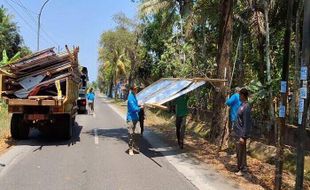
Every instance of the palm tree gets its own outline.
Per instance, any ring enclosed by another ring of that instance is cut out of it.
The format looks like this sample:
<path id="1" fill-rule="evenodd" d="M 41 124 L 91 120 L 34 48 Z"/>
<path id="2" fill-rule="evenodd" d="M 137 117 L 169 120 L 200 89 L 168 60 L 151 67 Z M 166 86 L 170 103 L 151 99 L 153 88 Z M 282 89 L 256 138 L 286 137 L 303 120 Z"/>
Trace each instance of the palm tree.
<path id="1" fill-rule="evenodd" d="M 140 7 L 140 11 L 139 11 L 141 16 L 145 16 L 153 14 L 157 14 L 161 12 L 165 12 L 170 13 L 166 20 L 166 22 L 170 23 L 173 22 L 173 15 L 176 14 L 180 15 L 181 21 L 180 23 L 181 27 L 181 31 L 182 35 L 189 34 L 188 30 L 190 30 L 190 27 L 189 22 L 187 22 L 191 13 L 193 8 L 194 2 L 193 0 L 145 0 L 141 3 Z"/>
<path id="2" fill-rule="evenodd" d="M 116 57 L 117 57 L 115 62 L 111 61 L 104 61 L 104 62 L 101 69 L 99 69 L 103 71 L 99 73 L 99 75 L 103 75 L 104 81 L 109 80 L 109 96 L 112 97 L 112 92 L 113 86 L 116 86 L 117 82 L 125 78 L 127 79 L 129 77 L 130 69 L 130 62 L 125 56 L 125 54 L 122 54 L 119 56 L 118 57 L 116 53 Z M 115 96 L 117 92 L 115 87 L 115 89 Z"/>

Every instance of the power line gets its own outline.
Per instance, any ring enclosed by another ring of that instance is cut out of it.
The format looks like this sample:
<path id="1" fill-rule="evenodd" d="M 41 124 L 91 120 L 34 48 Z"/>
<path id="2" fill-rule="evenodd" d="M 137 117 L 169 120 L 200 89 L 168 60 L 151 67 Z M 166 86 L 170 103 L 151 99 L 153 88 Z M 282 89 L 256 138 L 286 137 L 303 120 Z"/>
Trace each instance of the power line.
<path id="1" fill-rule="evenodd" d="M 35 14 L 35 13 L 22 4 L 23 3 L 19 0 L 19 2 L 18 2 L 15 0 L 11 0 L 12 2 L 16 4 L 23 9 L 23 10 L 29 17 L 30 18 L 31 18 L 35 25 L 36 23 L 37 25 L 37 22 L 33 15 L 31 14 Z M 45 41 L 45 42 L 55 44 L 57 47 L 58 45 L 58 44 L 42 27 L 41 29 L 45 35 L 46 36 L 42 36 Z M 18 11 L 9 4 L 7 0 L 5 0 L 11 8 L 13 8 L 18 15 L 28 24 L 28 26 L 30 25 L 27 21 L 26 22 L 23 16 L 21 16 L 21 15 Z M 31 25 L 30 27 L 34 30 L 35 33 L 37 31 L 33 29 Z M 47 42 L 48 41 L 50 42 Z"/>
<path id="2" fill-rule="evenodd" d="M 34 12 L 29 9 L 19 0 L 19 2 L 18 2 L 15 0 L 10 0 L 15 3 L 22 8 L 23 8 L 27 15 L 33 20 L 34 24 L 38 24 L 37 23 L 36 17 L 35 19 L 31 13 L 35 14 Z M 52 38 L 54 37 L 50 37 L 52 36 L 46 32 L 42 26 L 41 25 L 41 29 L 46 36 L 46 37 L 48 40 L 56 45 L 58 45 L 58 43 Z"/>
<path id="3" fill-rule="evenodd" d="M 20 0 L 16 1 L 17 0 L 10 0 L 15 3 L 20 7 L 27 11 L 31 16 L 33 19 L 34 17 L 33 18 L 32 14 L 37 15 L 35 12 L 29 9 L 25 6 L 23 4 Z"/>
<path id="4" fill-rule="evenodd" d="M 32 25 L 28 23 L 28 21 L 24 19 L 24 18 L 11 4 L 6 0 L 5 1 L 13 10 L 26 24 L 32 31 L 33 29 L 33 32 L 36 32 Z"/>

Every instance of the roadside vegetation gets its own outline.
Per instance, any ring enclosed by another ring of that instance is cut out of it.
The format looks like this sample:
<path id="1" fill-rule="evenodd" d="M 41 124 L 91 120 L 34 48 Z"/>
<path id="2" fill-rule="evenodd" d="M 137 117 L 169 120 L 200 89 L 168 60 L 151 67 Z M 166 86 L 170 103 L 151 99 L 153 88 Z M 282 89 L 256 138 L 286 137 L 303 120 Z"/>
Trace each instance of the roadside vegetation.
<path id="1" fill-rule="evenodd" d="M 18 26 L 14 23 L 12 15 L 9 15 L 4 7 L 0 7 L 0 66 L 4 65 L 9 64 L 15 60 L 30 53 L 30 51 L 23 43 L 22 37 L 19 33 Z M 0 98 L 0 152 L 8 148 L 12 143 L 10 137 L 10 130 L 9 126 L 10 122 L 10 117 L 8 113 L 7 106 Z"/>
<path id="2" fill-rule="evenodd" d="M 0 152 L 1 152 L 6 149 L 9 145 L 8 146 L 8 142 L 10 138 L 10 130 L 9 126 L 10 122 L 10 118 L 8 113 L 7 111 L 7 107 L 0 99 Z"/>
<path id="3" fill-rule="evenodd" d="M 7 133 L 9 129 L 9 115 L 7 111 L 7 107 L 6 104 L 4 104 L 1 100 L 0 103 L 0 124 L 1 122 L 0 131 L 0 137 L 4 137 L 4 136 L 9 133 Z"/>

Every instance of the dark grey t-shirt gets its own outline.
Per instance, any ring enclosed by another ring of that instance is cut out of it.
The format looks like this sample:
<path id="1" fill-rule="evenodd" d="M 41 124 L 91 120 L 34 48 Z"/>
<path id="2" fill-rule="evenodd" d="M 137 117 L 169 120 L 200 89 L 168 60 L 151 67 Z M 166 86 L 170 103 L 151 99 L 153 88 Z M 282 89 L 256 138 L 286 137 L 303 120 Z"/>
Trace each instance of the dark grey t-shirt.
<path id="1" fill-rule="evenodd" d="M 248 138 L 250 134 L 250 131 L 252 127 L 251 109 L 251 108 L 248 103 L 242 103 L 238 110 L 237 117 L 237 124 L 235 128 L 234 128 L 236 136 L 239 138 L 241 137 L 246 138 Z"/>

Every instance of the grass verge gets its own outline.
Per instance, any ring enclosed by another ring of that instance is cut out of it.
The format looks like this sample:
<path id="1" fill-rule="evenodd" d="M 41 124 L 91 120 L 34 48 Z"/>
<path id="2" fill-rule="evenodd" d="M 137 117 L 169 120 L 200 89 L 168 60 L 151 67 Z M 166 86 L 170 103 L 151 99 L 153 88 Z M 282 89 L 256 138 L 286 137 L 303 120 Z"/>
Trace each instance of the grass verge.
<path id="1" fill-rule="evenodd" d="M 7 105 L 5 104 L 0 100 L 0 153 L 4 152 L 6 150 L 11 146 L 9 142 L 11 141 L 10 136 L 9 123 L 10 125 L 10 117 L 7 110 Z"/>

